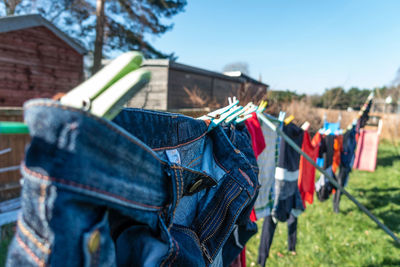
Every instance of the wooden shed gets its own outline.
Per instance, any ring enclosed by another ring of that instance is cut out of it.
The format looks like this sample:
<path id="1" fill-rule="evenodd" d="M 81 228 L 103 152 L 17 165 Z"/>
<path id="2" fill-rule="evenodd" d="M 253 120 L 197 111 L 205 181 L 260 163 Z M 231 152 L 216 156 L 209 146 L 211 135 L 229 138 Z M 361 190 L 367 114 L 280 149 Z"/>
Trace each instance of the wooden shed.
<path id="1" fill-rule="evenodd" d="M 32 15 L 10 16 L 0 18 L 0 106 L 20 106 L 28 99 L 40 97 L 51 97 L 56 94 L 66 92 L 73 88 L 83 81 L 83 56 L 86 52 L 83 47 L 48 21 L 39 15 L 34 14 Z"/>
<path id="2" fill-rule="evenodd" d="M 152 77 L 150 83 L 129 102 L 127 106 L 141 108 L 174 111 L 178 109 L 198 108 L 211 107 L 227 104 L 227 97 L 232 96 L 243 97 L 243 95 L 250 99 L 253 97 L 257 98 L 266 94 L 269 85 L 267 85 L 239 72 L 233 72 L 224 74 L 187 65 L 164 59 L 150 59 L 144 61 L 142 65 L 143 68 L 151 71 Z"/>

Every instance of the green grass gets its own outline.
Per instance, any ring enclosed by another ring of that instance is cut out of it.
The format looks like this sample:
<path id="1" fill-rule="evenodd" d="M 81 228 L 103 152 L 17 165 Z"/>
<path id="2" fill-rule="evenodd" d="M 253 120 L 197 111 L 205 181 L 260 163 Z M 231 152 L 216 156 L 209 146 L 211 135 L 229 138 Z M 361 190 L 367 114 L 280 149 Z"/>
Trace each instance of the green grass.
<path id="1" fill-rule="evenodd" d="M 8 247 L 11 241 L 15 231 L 15 223 L 11 223 L 2 227 L 1 231 L 0 250 L 0 266 L 5 266 L 5 264 L 7 253 Z"/>
<path id="2" fill-rule="evenodd" d="M 400 246 L 396 245 L 391 238 L 344 196 L 342 197 L 340 214 L 333 213 L 331 199 L 322 203 L 316 200 L 313 205 L 307 206 L 306 212 L 299 217 L 297 255 L 294 256 L 287 252 L 287 228 L 286 223 L 279 223 L 277 228 L 267 264 L 267 266 L 299 266 L 303 267 L 314 266 L 400 266 Z M 377 171 L 373 173 L 358 171 L 352 171 L 347 190 L 354 196 L 395 233 L 400 237 L 400 157 L 396 155 L 396 149 L 387 143 L 382 143 L 379 148 Z M 0 243 L 0 266 L 4 266 L 8 245 L 11 239 L 13 231 L 13 225 L 7 225 L 2 231 L 2 239 Z M 247 243 L 247 266 L 256 266 L 260 234 L 260 232 Z M 261 229 L 262 221 L 258 221 L 259 229 Z"/>
<path id="3" fill-rule="evenodd" d="M 377 266 L 400 266 L 400 247 L 366 215 L 358 209 L 356 205 L 343 195 L 341 201 L 339 214 L 334 213 L 332 209 L 332 198 L 322 203 L 315 199 L 313 205 L 308 205 L 305 212 L 299 217 L 298 226 L 298 240 L 296 250 L 298 255 L 291 255 L 287 250 L 287 223 L 279 223 L 276 231 L 268 260 L 266 266 Z M 353 171 L 350 176 L 347 190 L 372 212 L 380 220 L 400 237 L 400 159 L 394 147 L 387 143 L 382 143 L 379 148 L 377 169 L 374 173 L 359 171 Z M 257 261 L 258 249 L 261 233 L 257 233 L 247 244 L 247 266 L 258 266 Z M 258 225 L 261 230 L 262 221 L 258 221 Z"/>

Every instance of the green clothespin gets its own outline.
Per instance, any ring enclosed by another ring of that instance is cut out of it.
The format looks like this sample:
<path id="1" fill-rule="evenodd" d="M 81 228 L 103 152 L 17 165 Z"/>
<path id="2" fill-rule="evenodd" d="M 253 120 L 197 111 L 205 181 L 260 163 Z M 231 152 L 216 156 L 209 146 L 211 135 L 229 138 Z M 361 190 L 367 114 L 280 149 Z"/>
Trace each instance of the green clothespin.
<path id="1" fill-rule="evenodd" d="M 27 125 L 21 122 L 0 122 L 0 134 L 28 134 L 29 132 Z"/>
<path id="2" fill-rule="evenodd" d="M 258 107 L 256 106 L 251 102 L 245 107 L 249 106 L 248 107 L 243 114 L 242 114 L 236 119 L 235 123 L 240 123 L 250 118 L 252 113 L 257 111 Z"/>
<path id="3" fill-rule="evenodd" d="M 139 69 L 143 59 L 142 54 L 137 52 L 127 52 L 118 57 L 90 78 L 70 91 L 59 101 L 64 105 L 85 110 L 99 117 L 111 120 L 121 111 L 122 105 L 130 99 L 142 88 L 149 82 L 151 76 L 149 71 L 145 70 Z M 0 133 L 14 134 L 19 133 L 23 134 L 28 133 L 28 129 L 26 125 L 22 123 L 0 122 Z"/>
<path id="4" fill-rule="evenodd" d="M 241 114 L 244 112 L 244 107 L 240 106 L 238 106 L 235 110 L 233 114 L 226 118 L 225 123 L 229 123 L 234 120 Z"/>
<path id="5" fill-rule="evenodd" d="M 77 108 L 81 108 L 90 112 L 97 98 L 115 83 L 129 73 L 139 68 L 143 58 L 141 53 L 133 51 L 120 55 L 90 78 L 76 87 L 63 97 L 61 98 L 60 102 L 65 105 Z M 122 83 L 123 88 L 120 88 L 119 96 L 120 95 L 130 90 L 127 83 Z M 102 118 L 109 108 L 105 107 L 101 109 L 104 114 L 100 112 L 95 112 L 94 114 Z M 101 104 L 114 106 L 114 101 L 110 101 L 110 103 L 105 102 L 102 99 Z M 115 90 L 116 86 L 111 89 Z"/>
<path id="6" fill-rule="evenodd" d="M 236 105 L 240 102 L 238 100 L 234 101 L 233 102 L 233 103 L 225 107 L 209 113 L 206 115 L 199 118 L 198 119 L 206 120 L 210 120 L 211 121 L 209 127 L 208 126 L 208 131 L 210 131 L 216 127 L 221 123 L 228 117 L 237 111 Z"/>

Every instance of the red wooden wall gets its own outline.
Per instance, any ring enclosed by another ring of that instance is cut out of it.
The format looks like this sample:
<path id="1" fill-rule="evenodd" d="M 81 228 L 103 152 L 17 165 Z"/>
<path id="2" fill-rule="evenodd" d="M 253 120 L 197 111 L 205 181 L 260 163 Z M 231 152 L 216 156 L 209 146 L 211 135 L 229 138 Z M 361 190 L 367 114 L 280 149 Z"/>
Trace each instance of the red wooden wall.
<path id="1" fill-rule="evenodd" d="M 43 25 L 22 30 L 0 33 L 0 106 L 20 106 L 27 100 L 32 98 L 43 97 L 50 98 L 57 93 L 66 92 L 78 85 L 83 79 L 83 55 L 80 54 Z"/>

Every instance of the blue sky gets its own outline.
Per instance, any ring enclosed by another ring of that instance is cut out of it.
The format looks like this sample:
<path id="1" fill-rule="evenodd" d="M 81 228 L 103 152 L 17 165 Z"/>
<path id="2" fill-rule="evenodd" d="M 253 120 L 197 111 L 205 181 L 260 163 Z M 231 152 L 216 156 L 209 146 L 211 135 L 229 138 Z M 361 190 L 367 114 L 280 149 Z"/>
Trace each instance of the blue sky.
<path id="1" fill-rule="evenodd" d="M 238 61 L 247 62 L 250 68 L 250 75 L 256 78 L 261 74 L 263 81 L 269 84 L 272 89 L 286 89 L 295 90 L 300 93 L 322 93 L 324 89 L 336 86 L 370 88 L 378 86 L 388 85 L 393 81 L 400 66 L 400 0 L 273 0 L 189 0 L 185 11 L 168 20 L 174 24 L 174 28 L 163 36 L 150 38 L 151 42 L 163 52 L 175 52 L 179 62 L 220 72 L 225 64 Z"/>

